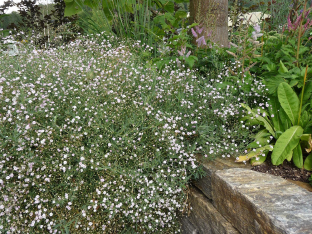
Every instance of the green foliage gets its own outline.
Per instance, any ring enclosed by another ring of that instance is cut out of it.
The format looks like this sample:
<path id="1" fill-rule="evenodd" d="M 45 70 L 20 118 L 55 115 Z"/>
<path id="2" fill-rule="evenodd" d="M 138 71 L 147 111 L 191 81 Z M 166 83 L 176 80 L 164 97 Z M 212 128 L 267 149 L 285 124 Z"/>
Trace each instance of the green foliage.
<path id="1" fill-rule="evenodd" d="M 7 29 L 11 24 L 18 25 L 21 21 L 22 20 L 20 15 L 16 12 L 11 12 L 13 13 L 0 15 L 0 28 L 5 29 Z"/>
<path id="2" fill-rule="evenodd" d="M 272 153 L 271 158 L 273 165 L 281 165 L 286 158 L 290 162 L 292 158 L 295 165 L 300 168 L 304 167 L 310 170 L 310 162 L 307 158 L 305 163 L 303 161 L 303 157 L 300 139 L 303 141 L 308 142 L 310 138 L 302 138 L 304 132 L 305 133 L 311 136 L 311 132 L 305 132 L 306 126 L 312 124 L 312 115 L 311 108 L 306 112 L 307 116 L 307 121 L 299 121 L 301 113 L 299 107 L 301 105 L 298 97 L 291 87 L 285 82 L 279 84 L 278 89 L 278 99 L 273 97 L 271 101 L 271 108 L 269 109 L 270 116 L 264 113 L 256 112 L 252 110 L 247 106 L 242 104 L 242 106 L 248 110 L 249 116 L 256 119 L 258 123 L 264 126 L 264 129 L 255 136 L 255 141 L 248 146 L 251 148 L 257 148 L 257 144 L 262 146 L 251 153 L 241 157 L 239 161 L 245 161 L 248 159 L 258 156 L 263 150 L 265 145 L 268 145 L 271 141 L 267 138 L 262 139 L 264 135 L 266 138 L 268 132 L 276 141 Z M 253 153 L 258 152 L 260 153 Z"/>
<path id="3" fill-rule="evenodd" d="M 294 149 L 298 146 L 300 138 L 303 133 L 303 131 L 302 127 L 298 126 L 293 126 L 285 131 L 277 140 L 274 146 L 274 149 L 271 157 L 273 165 L 281 165 L 286 158 L 289 162 L 291 160 L 293 152 Z"/>
<path id="4" fill-rule="evenodd" d="M 165 36 L 175 33 L 176 29 L 186 22 L 187 14 L 185 10 L 180 9 L 181 7 L 177 4 L 188 2 L 187 0 L 183 1 L 167 0 L 153 0 L 143 1 L 133 0 L 129 1 L 125 0 L 108 0 L 102 1 L 101 5 L 96 2 L 71 0 L 65 1 L 66 5 L 65 12 L 65 16 L 70 16 L 83 11 L 86 12 L 89 7 L 91 9 L 91 13 L 84 19 L 82 18 L 86 25 L 91 24 L 93 27 L 100 28 L 99 20 L 91 20 L 95 12 L 102 11 L 101 17 L 105 20 L 106 32 L 109 34 L 113 33 L 121 38 L 129 38 L 140 41 L 149 45 L 153 45 L 157 42 L 162 41 Z"/>

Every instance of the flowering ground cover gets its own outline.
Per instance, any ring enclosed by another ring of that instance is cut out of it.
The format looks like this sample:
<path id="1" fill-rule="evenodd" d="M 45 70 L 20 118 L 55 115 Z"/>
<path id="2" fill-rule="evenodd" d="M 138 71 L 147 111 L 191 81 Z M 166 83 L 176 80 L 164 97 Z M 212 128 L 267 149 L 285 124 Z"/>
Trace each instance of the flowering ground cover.
<path id="1" fill-rule="evenodd" d="M 229 157 L 241 153 L 249 141 L 250 129 L 242 125 L 238 118 L 245 111 L 240 107 L 241 102 L 251 105 L 259 102 L 264 85 L 255 79 L 251 91 L 240 92 L 241 82 L 227 84 L 225 80 L 229 73 L 227 67 L 210 75 L 210 79 L 198 76 L 195 70 L 180 68 L 173 62 L 160 71 L 145 66 L 139 56 L 153 49 L 148 46 L 140 46 L 138 42 L 128 43 L 112 38 L 105 40 L 100 34 L 92 37 L 81 37 L 67 45 L 40 51 L 30 43 L 20 50 L 18 57 L 1 54 L 0 65 L 0 204 L 0 232 L 5 233 L 98 233 L 160 233 L 179 233 L 178 215 L 188 210 L 187 195 L 189 180 L 204 175 L 195 155 L 202 155 L 209 160 L 217 156 Z"/>

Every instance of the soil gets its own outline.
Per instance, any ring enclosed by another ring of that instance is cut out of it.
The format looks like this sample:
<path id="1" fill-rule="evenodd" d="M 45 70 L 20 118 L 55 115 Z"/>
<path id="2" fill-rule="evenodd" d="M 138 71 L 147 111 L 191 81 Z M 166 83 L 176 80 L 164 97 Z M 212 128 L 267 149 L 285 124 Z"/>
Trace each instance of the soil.
<path id="1" fill-rule="evenodd" d="M 285 179 L 286 179 L 308 183 L 311 176 L 312 172 L 302 169 L 298 168 L 291 163 L 286 160 L 285 159 L 284 163 L 278 166 L 274 166 L 271 162 L 271 160 L 266 160 L 266 162 L 258 166 L 255 166 L 250 169 L 252 170 L 277 176 L 280 176 Z"/>

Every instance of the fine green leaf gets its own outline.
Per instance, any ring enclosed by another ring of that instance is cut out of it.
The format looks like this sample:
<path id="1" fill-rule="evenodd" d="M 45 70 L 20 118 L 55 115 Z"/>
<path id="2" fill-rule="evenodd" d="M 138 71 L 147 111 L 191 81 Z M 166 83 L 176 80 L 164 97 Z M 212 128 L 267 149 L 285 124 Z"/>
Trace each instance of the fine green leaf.
<path id="1" fill-rule="evenodd" d="M 273 150 L 271 158 L 272 160 L 272 164 L 275 165 L 279 165 L 288 157 L 290 152 L 293 151 L 299 142 L 300 138 L 303 133 L 303 130 L 301 126 L 293 126 L 284 132 L 277 140 Z"/>
<path id="2" fill-rule="evenodd" d="M 300 55 L 310 50 L 310 48 L 306 46 L 301 46 L 299 49 L 299 55 Z"/>
<path id="3" fill-rule="evenodd" d="M 276 65 L 274 63 L 270 63 L 265 66 L 265 67 L 269 72 L 277 70 L 276 69 Z"/>
<path id="4" fill-rule="evenodd" d="M 0 14 L 0 19 L 7 16 L 11 16 L 8 14 L 2 14 L 1 16 Z"/>
<path id="5" fill-rule="evenodd" d="M 296 167 L 297 166 L 298 168 L 302 168 L 303 166 L 303 160 L 302 149 L 300 143 L 298 143 L 298 144 L 293 151 L 293 161 Z"/>
<path id="6" fill-rule="evenodd" d="M 271 124 L 268 120 L 252 111 L 250 107 L 242 103 L 241 102 L 241 106 L 248 110 L 248 112 L 250 112 L 253 116 L 254 117 L 264 125 L 265 127 L 271 134 L 273 137 L 275 134 L 275 133 Z"/>
<path id="7" fill-rule="evenodd" d="M 278 86 L 278 99 L 283 109 L 284 110 L 291 121 L 293 125 L 296 125 L 298 120 L 299 112 L 299 99 L 295 92 L 292 89 L 286 82 L 282 83 Z"/>

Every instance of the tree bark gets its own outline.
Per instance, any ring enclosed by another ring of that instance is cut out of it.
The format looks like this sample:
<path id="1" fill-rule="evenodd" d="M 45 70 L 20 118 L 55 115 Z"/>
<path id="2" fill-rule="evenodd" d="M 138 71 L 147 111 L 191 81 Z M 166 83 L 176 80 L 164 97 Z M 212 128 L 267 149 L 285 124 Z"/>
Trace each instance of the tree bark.
<path id="1" fill-rule="evenodd" d="M 209 39 L 220 46 L 228 46 L 228 0 L 190 0 L 190 6 L 189 4 L 190 14 L 190 22 L 191 24 L 195 22 L 200 24 L 199 27 L 203 26 L 204 28 L 203 32 L 198 36 L 205 36 L 205 40 Z M 193 40 L 194 44 L 196 43 L 196 39 Z M 208 35 L 211 33 L 211 36 Z"/>

